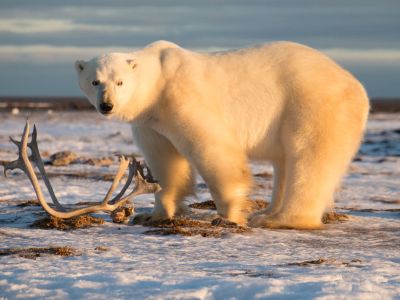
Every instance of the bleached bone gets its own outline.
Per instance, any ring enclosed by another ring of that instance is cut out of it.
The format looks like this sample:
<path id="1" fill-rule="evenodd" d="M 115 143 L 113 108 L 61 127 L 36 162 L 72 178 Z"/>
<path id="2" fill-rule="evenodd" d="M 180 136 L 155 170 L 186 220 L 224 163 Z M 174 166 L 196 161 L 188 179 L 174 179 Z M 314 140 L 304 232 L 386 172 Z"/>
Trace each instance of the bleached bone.
<path id="1" fill-rule="evenodd" d="M 113 211 L 127 202 L 136 196 L 142 194 L 155 193 L 161 190 L 160 186 L 154 181 L 148 168 L 147 175 L 144 175 L 144 169 L 139 162 L 134 159 L 127 159 L 123 156 L 120 157 L 120 164 L 116 175 L 110 188 L 102 201 L 90 206 L 73 210 L 69 210 L 61 205 L 55 195 L 52 187 L 47 177 L 37 144 L 37 132 L 35 124 L 32 134 L 31 142 L 28 144 L 28 139 L 30 128 L 27 121 L 22 136 L 21 141 L 16 141 L 10 137 L 10 139 L 18 148 L 19 152 L 17 160 L 4 165 L 4 174 L 6 175 L 7 170 L 20 169 L 27 175 L 31 182 L 40 203 L 47 213 L 55 217 L 65 219 L 89 213 L 100 211 Z M 55 210 L 46 202 L 30 159 L 35 163 L 44 182 L 49 192 L 51 198 L 55 206 Z M 121 179 L 128 167 L 129 169 L 128 178 L 120 192 L 114 198 L 110 200 L 113 193 L 118 186 Z M 136 184 L 131 192 L 125 196 L 124 195 L 133 180 Z M 28 146 L 31 150 L 31 157 L 28 156 Z"/>

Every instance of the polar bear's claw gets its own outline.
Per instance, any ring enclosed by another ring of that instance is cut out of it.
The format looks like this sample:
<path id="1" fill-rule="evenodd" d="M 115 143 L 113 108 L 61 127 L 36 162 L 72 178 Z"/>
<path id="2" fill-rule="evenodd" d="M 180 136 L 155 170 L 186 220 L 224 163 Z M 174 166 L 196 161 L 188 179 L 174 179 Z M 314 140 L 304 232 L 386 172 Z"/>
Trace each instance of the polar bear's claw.
<path id="1" fill-rule="evenodd" d="M 211 221 L 211 225 L 216 226 L 223 227 L 234 228 L 240 226 L 237 223 L 230 221 L 229 220 L 224 218 L 219 217 L 217 218 L 216 218 Z"/>
<path id="2" fill-rule="evenodd" d="M 150 213 L 140 213 L 142 214 L 138 214 L 133 218 L 132 223 L 134 225 L 141 225 L 148 222 L 153 221 L 153 215 Z"/>

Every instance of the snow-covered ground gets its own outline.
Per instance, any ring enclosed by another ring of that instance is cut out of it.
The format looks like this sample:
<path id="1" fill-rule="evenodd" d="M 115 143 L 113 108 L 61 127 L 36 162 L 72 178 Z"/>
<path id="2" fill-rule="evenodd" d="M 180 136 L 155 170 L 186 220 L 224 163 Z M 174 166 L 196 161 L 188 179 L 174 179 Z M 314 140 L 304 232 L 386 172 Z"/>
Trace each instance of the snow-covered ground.
<path id="1" fill-rule="evenodd" d="M 343 223 L 328 224 L 323 230 L 309 231 L 253 229 L 250 233 L 225 235 L 219 238 L 211 237 L 171 235 L 165 236 L 142 234 L 150 228 L 113 224 L 107 214 L 95 214 L 106 219 L 105 225 L 71 231 L 33 229 L 28 226 L 41 214 L 42 208 L 34 206 L 16 207 L 18 203 L 35 198 L 31 185 L 22 172 L 10 172 L 9 177 L 0 176 L 0 249 L 60 246 L 69 246 L 77 250 L 79 255 L 65 257 L 48 254 L 32 259 L 14 255 L 0 255 L 0 299 L 31 298 L 76 299 L 309 299 L 400 299 L 400 115 L 381 114 L 371 116 L 365 141 L 336 197 L 337 211 L 349 215 L 349 220 Z M 46 155 L 61 151 L 70 150 L 82 157 L 98 158 L 116 153 L 138 153 L 131 138 L 129 125 L 105 119 L 93 112 L 55 112 L 51 114 L 43 113 L 30 113 L 30 123 L 37 123 L 39 149 Z M 53 176 L 51 180 L 56 193 L 63 203 L 100 200 L 111 183 L 101 180 Z M 7 140 L 9 135 L 19 139 L 26 119 L 26 114 L 13 115 L 2 113 L 0 117 L 0 162 L 16 159 L 16 147 Z M 64 167 L 48 167 L 49 172 L 86 172 L 92 174 L 108 174 L 116 171 L 116 160 L 111 167 L 92 166 L 85 164 L 74 164 Z M 271 179 L 258 176 L 256 180 L 258 188 L 254 192 L 254 198 L 267 200 L 271 193 Z M 137 211 L 146 211 L 152 207 L 153 197 L 147 194 L 134 200 Z M 209 200 L 210 196 L 204 187 L 199 189 L 198 199 L 188 199 L 188 203 Z M 254 173 L 271 172 L 269 165 L 252 164 Z"/>

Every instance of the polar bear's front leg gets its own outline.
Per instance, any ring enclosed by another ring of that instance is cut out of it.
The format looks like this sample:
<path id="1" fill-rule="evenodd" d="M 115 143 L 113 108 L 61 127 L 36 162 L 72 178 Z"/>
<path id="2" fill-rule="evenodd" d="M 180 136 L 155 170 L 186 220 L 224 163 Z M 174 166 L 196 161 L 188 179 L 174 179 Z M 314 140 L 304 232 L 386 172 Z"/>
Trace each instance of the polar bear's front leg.
<path id="1" fill-rule="evenodd" d="M 181 213 L 184 209 L 182 202 L 185 196 L 189 195 L 194 193 L 194 180 L 189 162 L 184 158 L 166 138 L 151 129 L 143 127 L 133 127 L 133 133 L 135 141 L 144 154 L 146 162 L 150 168 L 154 177 L 160 184 L 162 190 L 155 195 L 155 206 L 153 212 L 150 217 L 154 220 L 167 219 L 171 219 L 177 214 Z"/>
<path id="2" fill-rule="evenodd" d="M 217 142 L 206 145 L 202 144 L 200 148 L 198 145 L 194 145 L 193 157 L 196 168 L 206 182 L 209 188 L 214 201 L 215 201 L 218 213 L 221 217 L 240 225 L 245 225 L 247 221 L 245 206 L 247 202 L 248 193 L 251 185 L 251 174 L 248 168 L 246 156 L 243 152 L 230 144 L 219 143 Z"/>

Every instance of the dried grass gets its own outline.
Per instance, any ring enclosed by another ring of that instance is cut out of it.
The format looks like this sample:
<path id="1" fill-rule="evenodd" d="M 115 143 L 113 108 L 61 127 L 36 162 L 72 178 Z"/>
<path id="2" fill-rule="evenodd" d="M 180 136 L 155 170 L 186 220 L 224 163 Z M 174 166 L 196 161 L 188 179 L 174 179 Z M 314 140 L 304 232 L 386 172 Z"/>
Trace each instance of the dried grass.
<path id="1" fill-rule="evenodd" d="M 93 249 L 100 252 L 104 252 L 109 251 L 109 248 L 104 246 L 98 246 Z"/>
<path id="2" fill-rule="evenodd" d="M 67 257 L 79 255 L 78 251 L 74 248 L 67 246 L 61 247 L 40 247 L 18 248 L 12 248 L 0 249 L 0 256 L 14 255 L 18 255 L 20 257 L 31 259 L 35 259 L 45 254 L 55 255 L 60 256 Z"/>
<path id="3" fill-rule="evenodd" d="M 288 263 L 287 266 L 305 266 L 326 265 L 336 265 L 336 266 L 340 265 L 348 267 L 361 267 L 360 263 L 362 262 L 362 261 L 358 259 L 354 259 L 350 261 L 339 261 L 335 259 L 331 259 L 319 258 L 320 259 L 306 261 L 300 262 Z"/>
<path id="4" fill-rule="evenodd" d="M 104 223 L 104 219 L 95 217 L 88 215 L 83 215 L 81 216 L 75 217 L 68 219 L 64 219 L 56 218 L 52 216 L 48 216 L 44 218 L 35 221 L 31 226 L 32 228 L 47 229 L 67 230 L 71 230 L 91 227 L 93 226 L 100 225 Z"/>
<path id="5" fill-rule="evenodd" d="M 342 223 L 349 220 L 349 216 L 347 216 L 347 215 L 334 212 L 327 212 L 329 213 L 325 213 L 322 218 L 322 223 L 325 224 L 338 223 Z"/>
<path id="6" fill-rule="evenodd" d="M 212 200 L 207 200 L 209 201 L 199 202 L 193 203 L 189 205 L 190 208 L 199 209 L 212 210 L 216 210 L 216 206 L 214 201 Z"/>
<path id="7" fill-rule="evenodd" d="M 250 232 L 252 230 L 250 228 L 234 225 L 236 226 L 231 225 L 234 223 L 226 224 L 221 223 L 212 225 L 212 222 L 201 221 L 184 218 L 178 218 L 172 220 L 152 221 L 148 221 L 143 223 L 144 226 L 154 227 L 157 229 L 153 229 L 145 231 L 144 234 L 159 235 L 174 235 L 179 234 L 185 236 L 194 236 L 199 235 L 203 237 L 222 237 L 228 234 L 241 234 Z"/>
<path id="8" fill-rule="evenodd" d="M 54 166 L 66 166 L 72 163 L 77 160 L 77 156 L 74 152 L 70 151 L 60 151 L 62 152 L 58 152 L 51 155 L 49 159 L 50 159 L 50 163 Z"/>
<path id="9" fill-rule="evenodd" d="M 251 212 L 264 209 L 268 206 L 268 202 L 261 200 L 255 199 L 257 200 L 247 200 L 246 211 Z M 212 210 L 217 210 L 216 205 L 214 201 L 212 200 L 207 200 L 209 201 L 199 202 L 193 203 L 188 206 L 191 208 L 197 209 Z"/>
<path id="10" fill-rule="evenodd" d="M 37 206 L 40 206 L 40 204 L 38 200 L 28 200 L 17 204 L 16 206 L 19 207 Z"/>
<path id="11" fill-rule="evenodd" d="M 116 223 L 126 223 L 129 219 L 129 218 L 134 212 L 134 208 L 130 206 L 126 206 L 128 207 L 120 207 L 111 212 L 111 217 L 113 222 Z"/>

